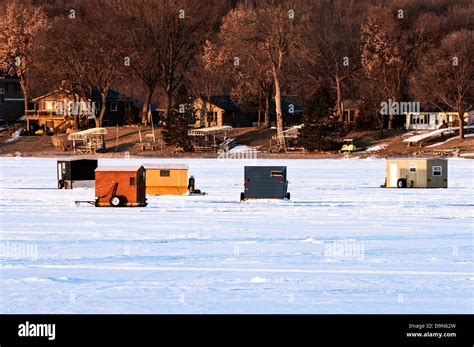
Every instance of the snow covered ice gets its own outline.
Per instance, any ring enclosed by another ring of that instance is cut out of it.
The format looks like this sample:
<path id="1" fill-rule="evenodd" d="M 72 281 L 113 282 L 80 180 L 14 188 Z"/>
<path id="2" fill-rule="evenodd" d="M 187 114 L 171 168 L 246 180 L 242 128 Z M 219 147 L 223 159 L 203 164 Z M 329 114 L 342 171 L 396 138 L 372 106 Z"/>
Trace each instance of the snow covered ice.
<path id="1" fill-rule="evenodd" d="M 91 206 L 75 206 L 74 200 L 94 200 L 94 189 L 57 190 L 56 159 L 21 158 L 1 158 L 0 313 L 474 313 L 473 227 L 474 223 L 474 160 L 449 159 L 449 189 L 379 189 L 385 178 L 385 161 L 380 159 L 311 160 L 147 159 L 99 159 L 100 164 L 161 163 L 187 163 L 199 189 L 208 192 L 208 196 L 190 196 L 148 197 L 148 208 L 95 208 Z M 266 201 L 262 203 L 239 203 L 244 165 L 287 165 L 291 201 Z"/>

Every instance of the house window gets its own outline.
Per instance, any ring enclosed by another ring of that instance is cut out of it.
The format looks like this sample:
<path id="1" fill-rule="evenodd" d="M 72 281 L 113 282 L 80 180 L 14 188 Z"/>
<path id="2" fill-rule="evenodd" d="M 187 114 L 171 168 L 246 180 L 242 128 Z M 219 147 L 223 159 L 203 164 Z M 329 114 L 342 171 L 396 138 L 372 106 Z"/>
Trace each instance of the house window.
<path id="1" fill-rule="evenodd" d="M 136 182 L 136 181 L 135 177 L 130 177 L 130 186 L 135 186 Z"/>
<path id="2" fill-rule="evenodd" d="M 51 111 L 55 110 L 54 104 L 56 103 L 53 101 L 44 101 L 43 106 L 43 110 L 46 111 Z"/>
<path id="3" fill-rule="evenodd" d="M 416 173 L 416 163 L 410 163 L 409 168 L 409 172 L 412 173 Z"/>
<path id="4" fill-rule="evenodd" d="M 3 87 L 0 87 L 0 94 L 6 94 L 7 89 Z M 5 83 L 6 86 L 8 86 L 8 83 Z"/>
<path id="5" fill-rule="evenodd" d="M 127 109 L 127 110 L 131 108 L 131 102 L 126 102 L 125 105 L 125 109 Z"/>
<path id="6" fill-rule="evenodd" d="M 432 169 L 432 175 L 435 176 L 442 176 L 442 166 L 433 166 Z"/>
<path id="7" fill-rule="evenodd" d="M 160 176 L 163 177 L 169 177 L 170 175 L 170 171 L 168 170 L 161 170 L 160 172 Z"/>
<path id="8" fill-rule="evenodd" d="M 112 102 L 110 106 L 111 113 L 112 112 L 117 112 L 118 108 L 118 103 L 116 102 Z"/>

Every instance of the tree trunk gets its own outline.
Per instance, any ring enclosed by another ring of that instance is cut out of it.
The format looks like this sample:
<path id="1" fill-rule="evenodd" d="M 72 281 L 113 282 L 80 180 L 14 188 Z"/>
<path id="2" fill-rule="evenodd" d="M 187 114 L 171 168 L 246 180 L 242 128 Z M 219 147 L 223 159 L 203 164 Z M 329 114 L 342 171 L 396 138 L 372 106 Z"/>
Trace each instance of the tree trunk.
<path id="1" fill-rule="evenodd" d="M 173 98 L 173 92 L 170 86 L 168 86 L 167 89 L 167 96 L 166 115 L 166 121 L 168 122 L 170 121 L 171 113 Z"/>
<path id="2" fill-rule="evenodd" d="M 342 92 L 341 79 L 340 77 L 336 75 L 336 87 L 337 107 L 337 116 L 339 120 L 339 122 L 343 123 L 343 107 Z"/>
<path id="3" fill-rule="evenodd" d="M 264 122 L 264 126 L 265 128 L 269 128 L 270 124 L 270 110 L 271 100 L 271 96 L 268 92 L 265 96 L 265 105 Z"/>
<path id="4" fill-rule="evenodd" d="M 459 141 L 462 143 L 464 139 L 464 119 L 463 114 L 461 109 L 459 112 L 458 120 L 459 118 Z"/>
<path id="5" fill-rule="evenodd" d="M 28 102 L 29 94 L 28 90 L 26 90 L 22 88 L 23 89 L 24 103 L 24 112 L 26 116 L 26 112 L 28 109 Z"/>
<path id="6" fill-rule="evenodd" d="M 79 129 L 79 111 L 77 106 L 79 103 L 78 97 L 75 94 L 74 97 L 74 101 L 77 103 L 73 106 L 76 106 L 73 108 L 74 114 L 74 129 L 77 130 Z"/>
<path id="7" fill-rule="evenodd" d="M 283 117 L 281 107 L 281 93 L 278 75 L 275 66 L 273 66 L 273 72 L 275 91 L 276 118 L 277 134 L 279 148 L 280 150 L 284 149 L 285 144 L 284 140 L 283 127 Z"/>
<path id="8" fill-rule="evenodd" d="M 26 112 L 28 109 L 29 92 L 28 87 L 26 81 L 23 76 L 20 75 L 19 77 L 20 81 L 20 84 L 22 91 L 24 99 L 24 113 L 26 116 Z"/>
<path id="9" fill-rule="evenodd" d="M 148 118 L 148 114 L 150 110 L 150 106 L 153 96 L 154 92 L 154 88 L 149 87 L 147 97 L 147 101 L 145 106 L 142 110 L 142 114 L 141 121 L 145 126 L 146 127 L 147 126 Z"/>
<path id="10" fill-rule="evenodd" d="M 28 109 L 29 92 L 28 87 L 28 86 L 24 77 L 22 76 L 24 75 L 19 74 L 19 78 L 20 86 L 21 87 L 24 99 L 24 113 L 25 117 Z M 30 132 L 29 125 L 28 123 L 27 129 L 27 133 L 29 136 Z"/>
<path id="11" fill-rule="evenodd" d="M 101 93 L 101 107 L 100 114 L 98 118 L 97 117 L 95 118 L 96 126 L 97 127 L 102 127 L 103 121 L 104 115 L 105 117 L 106 107 L 107 107 L 106 102 L 107 92 L 105 93 Z"/>
<path id="12" fill-rule="evenodd" d="M 389 118 L 388 122 L 387 129 L 392 129 L 392 125 L 394 117 L 393 110 L 391 105 L 388 106 L 390 106 L 389 109 Z M 396 101 L 391 101 L 394 102 Z"/>
<path id="13" fill-rule="evenodd" d="M 262 102 L 261 94 L 262 94 L 260 90 L 259 94 L 258 109 L 258 122 L 257 120 L 258 127 L 261 127 L 261 113 L 262 105 L 261 100 Z"/>

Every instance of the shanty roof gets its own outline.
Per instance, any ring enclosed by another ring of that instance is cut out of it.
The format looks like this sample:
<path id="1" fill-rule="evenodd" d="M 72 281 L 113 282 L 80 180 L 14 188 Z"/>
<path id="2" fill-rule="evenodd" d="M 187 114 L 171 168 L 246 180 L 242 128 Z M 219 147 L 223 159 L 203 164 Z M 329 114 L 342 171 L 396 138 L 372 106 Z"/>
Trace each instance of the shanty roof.
<path id="1" fill-rule="evenodd" d="M 167 170 L 169 169 L 182 170 L 186 170 L 188 169 L 188 165 L 184 164 L 145 164 L 143 165 L 147 170 L 152 169 L 150 170 L 157 169 L 163 169 Z"/>
<path id="2" fill-rule="evenodd" d="M 69 134 L 67 138 L 69 140 L 83 140 L 89 136 L 96 135 L 106 135 L 107 133 L 107 129 L 105 128 L 92 128 L 86 130 Z"/>
<path id="3" fill-rule="evenodd" d="M 92 160 L 97 161 L 97 158 L 96 158 L 92 156 L 87 156 L 81 157 L 75 156 L 77 157 L 69 157 L 57 158 L 58 162 L 61 161 L 73 161 L 88 160 Z"/>
<path id="4" fill-rule="evenodd" d="M 135 172 L 139 170 L 142 166 L 140 165 L 101 165 L 97 167 L 95 171 L 112 171 L 131 172 Z"/>
<path id="5" fill-rule="evenodd" d="M 188 132 L 188 136 L 204 136 L 209 135 L 226 132 L 232 130 L 232 126 L 213 126 L 215 127 L 202 128 L 189 130 Z"/>

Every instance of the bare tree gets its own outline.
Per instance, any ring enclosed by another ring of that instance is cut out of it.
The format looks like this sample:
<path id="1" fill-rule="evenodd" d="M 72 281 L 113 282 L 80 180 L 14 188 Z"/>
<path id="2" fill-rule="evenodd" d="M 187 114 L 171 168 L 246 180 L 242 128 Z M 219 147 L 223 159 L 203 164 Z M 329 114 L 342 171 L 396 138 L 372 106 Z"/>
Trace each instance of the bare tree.
<path id="1" fill-rule="evenodd" d="M 255 38 L 255 24 L 257 20 L 255 11 L 240 7 L 230 12 L 224 17 L 218 39 L 216 44 L 213 44 L 213 48 L 216 52 L 208 57 L 207 70 L 217 70 L 222 71 L 224 75 L 231 76 L 233 84 L 230 93 L 233 100 L 238 104 L 247 104 L 257 99 L 262 95 L 265 101 L 264 122 L 264 126 L 268 127 L 270 123 L 270 112 L 273 87 L 273 76 L 267 53 L 263 51 L 261 45 Z"/>
<path id="2" fill-rule="evenodd" d="M 166 95 L 166 113 L 168 118 L 171 114 L 171 108 L 173 103 L 173 99 L 178 87 L 182 85 L 185 81 L 188 70 L 193 61 L 196 57 L 218 17 L 220 7 L 215 0 L 210 3 L 206 3 L 196 0 L 188 0 L 179 2 L 160 0 L 160 15 L 155 18 L 160 29 L 160 33 L 155 42 L 158 48 L 157 52 L 158 58 L 162 73 L 160 80 L 160 85 Z"/>
<path id="3" fill-rule="evenodd" d="M 263 76 L 271 76 L 275 99 L 277 134 L 280 149 L 284 148 L 283 123 L 283 113 L 281 107 L 281 87 L 283 66 L 297 43 L 296 17 L 293 9 L 283 7 L 279 5 L 264 5 L 260 6 L 243 6 L 232 11 L 224 18 L 221 30 L 221 40 L 233 62 L 237 67 L 242 63 L 249 65 L 258 61 L 258 67 Z M 263 90 L 269 90 L 262 84 Z"/>
<path id="4" fill-rule="evenodd" d="M 343 114 L 344 86 L 353 73 L 360 68 L 360 53 L 359 49 L 360 29 L 359 21 L 363 14 L 366 7 L 357 2 L 344 0 L 336 0 L 328 3 L 324 2 L 315 2 L 308 9 L 312 14 L 306 22 L 301 53 L 302 59 L 295 61 L 301 65 L 300 72 L 303 78 L 307 78 L 314 86 L 323 85 L 329 85 L 334 90 L 338 120 L 342 122 Z"/>
<path id="5" fill-rule="evenodd" d="M 28 104 L 30 93 L 30 81 L 29 83 L 31 60 L 32 62 L 35 41 L 39 32 L 47 27 L 47 18 L 42 8 L 29 6 L 18 0 L 13 0 L 7 4 L 4 16 L 0 17 L 0 47 L 0 70 L 9 75 L 14 75 L 18 76 L 24 99 L 24 105 L 25 113 L 28 108 Z"/>
<path id="6" fill-rule="evenodd" d="M 379 86 L 384 92 L 384 97 L 397 101 L 409 99 L 408 82 L 410 77 L 417 65 L 421 54 L 433 44 L 439 36 L 444 19 L 433 14 L 429 14 L 422 11 L 423 3 L 419 1 L 411 2 L 411 7 L 407 7 L 408 3 L 401 1 L 394 1 L 388 5 L 372 7 L 366 21 L 362 26 L 361 39 L 362 48 L 361 53 L 361 61 L 364 71 L 369 78 L 380 82 Z M 390 109 L 388 128 L 392 128 L 395 114 Z"/>
<path id="7" fill-rule="evenodd" d="M 163 74 L 163 64 L 160 63 L 159 47 L 160 37 L 163 30 L 156 18 L 156 14 L 161 12 L 161 5 L 162 1 L 152 0 L 132 0 L 117 4 L 123 29 L 126 33 L 125 38 L 126 53 L 130 61 L 126 66 L 130 66 L 134 73 L 142 83 L 146 91 L 146 102 L 141 117 L 142 123 L 146 124 L 148 120 L 149 108 L 158 85 Z"/>
<path id="8" fill-rule="evenodd" d="M 73 9 L 64 16 L 56 19 L 48 35 L 50 43 L 45 43 L 48 54 L 42 63 L 46 66 L 54 66 L 61 73 L 60 80 L 70 86 L 73 91 L 86 98 L 92 98 L 95 89 L 100 94 L 100 106 L 99 113 L 95 115 L 96 127 L 101 127 L 105 115 L 107 103 L 107 96 L 112 85 L 121 78 L 127 58 L 124 50 L 125 32 L 121 29 L 118 11 L 120 7 L 116 5 L 118 0 L 106 0 L 99 3 L 93 0 L 83 0 L 77 8 Z M 98 23 L 103 23 L 99 27 Z M 108 18 L 105 22 L 104 17 Z"/>
<path id="9" fill-rule="evenodd" d="M 424 56 L 416 74 L 412 78 L 411 82 L 414 93 L 421 99 L 440 110 L 446 111 L 447 108 L 457 111 L 459 126 L 460 142 L 464 137 L 464 113 L 474 106 L 474 67 L 472 59 L 472 53 L 474 50 L 474 31 L 470 30 L 460 30 L 452 33 L 444 37 L 439 46 L 427 52 Z"/>

